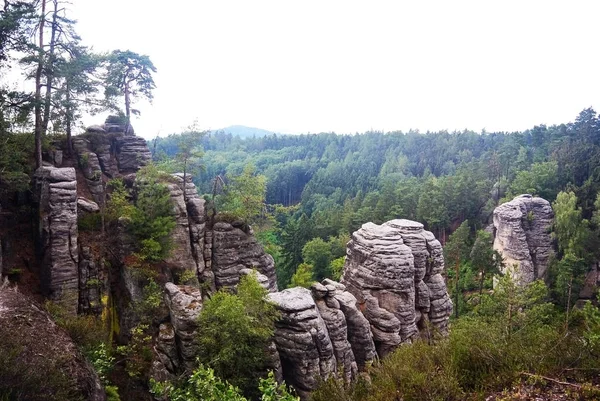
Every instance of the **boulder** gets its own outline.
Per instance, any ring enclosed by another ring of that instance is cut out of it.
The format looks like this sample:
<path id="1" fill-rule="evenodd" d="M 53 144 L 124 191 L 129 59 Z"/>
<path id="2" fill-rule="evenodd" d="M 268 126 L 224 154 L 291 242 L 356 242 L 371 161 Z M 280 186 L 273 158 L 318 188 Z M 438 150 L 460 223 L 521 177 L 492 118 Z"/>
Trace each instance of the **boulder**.
<path id="1" fill-rule="evenodd" d="M 154 365 L 155 376 L 162 377 L 172 378 L 170 376 L 177 374 L 180 364 L 179 355 L 177 350 L 176 335 L 173 327 L 171 323 L 160 323 L 158 334 L 154 348 L 155 357 L 155 362 L 160 362 Z M 156 377 L 155 380 L 159 380 Z"/>
<path id="2" fill-rule="evenodd" d="M 347 326 L 348 340 L 351 346 L 358 369 L 362 370 L 371 365 L 377 356 L 370 324 L 369 322 L 357 306 L 357 299 L 350 292 L 346 291 L 346 287 L 342 284 L 326 278 L 322 283 L 328 288 L 333 287 L 334 291 L 328 290 L 326 301 L 329 306 L 338 308 L 343 312 Z"/>
<path id="3" fill-rule="evenodd" d="M 99 268 L 90 247 L 81 247 L 79 258 L 79 312 L 86 313 L 100 314 L 102 310 L 102 306 L 101 301 L 103 281 L 101 280 Z"/>
<path id="4" fill-rule="evenodd" d="M 190 270 L 196 274 L 197 270 L 197 265 L 196 260 L 192 254 L 192 248 L 190 234 L 190 225 L 186 203 L 184 198 L 184 194 L 179 183 L 166 183 L 171 195 L 171 202 L 173 205 L 173 210 L 172 214 L 175 219 L 176 224 L 170 236 L 173 245 L 170 253 L 165 261 L 169 264 L 170 268 L 180 271 Z M 174 180 L 178 178 L 173 177 Z"/>
<path id="5" fill-rule="evenodd" d="M 91 213 L 96 213 L 100 211 L 100 208 L 97 203 L 91 200 L 87 199 L 83 197 L 78 197 L 77 200 L 78 211 L 80 212 Z"/>
<path id="6" fill-rule="evenodd" d="M 91 133 L 93 133 L 106 134 L 106 130 L 102 126 L 98 125 L 91 125 L 86 128 L 86 132 Z"/>
<path id="7" fill-rule="evenodd" d="M 496 208 L 493 213 L 493 221 L 495 234 L 494 243 L 494 249 L 501 253 L 504 258 L 505 266 L 505 273 L 509 272 L 518 283 L 526 284 L 538 279 L 546 279 L 549 263 L 552 255 L 554 254 L 550 232 L 554 215 L 550 203 L 542 198 L 529 195 L 520 195 Z"/>

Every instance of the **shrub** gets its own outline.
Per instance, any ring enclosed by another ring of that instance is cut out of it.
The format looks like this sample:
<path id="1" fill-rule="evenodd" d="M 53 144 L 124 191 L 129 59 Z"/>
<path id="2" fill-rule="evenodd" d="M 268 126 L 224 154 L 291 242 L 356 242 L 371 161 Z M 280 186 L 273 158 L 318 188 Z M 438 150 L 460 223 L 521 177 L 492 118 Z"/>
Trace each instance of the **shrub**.
<path id="1" fill-rule="evenodd" d="M 303 263 L 298 266 L 296 271 L 292 276 L 289 288 L 300 287 L 309 288 L 315 281 L 313 277 L 313 267 L 309 264 Z"/>
<path id="2" fill-rule="evenodd" d="M 137 187 L 137 194 L 135 206 L 131 212 L 131 223 L 130 228 L 141 246 L 140 255 L 144 260 L 153 261 L 159 261 L 167 256 L 171 247 L 170 235 L 176 224 L 174 215 L 169 188 L 158 180 L 165 178 L 158 172 L 154 166 L 150 165 L 140 170 L 136 181 Z"/>
<path id="3" fill-rule="evenodd" d="M 267 363 L 265 351 L 274 333 L 274 321 L 280 316 L 273 305 L 265 299 L 267 291 L 261 287 L 253 274 L 242 277 L 238 287 L 238 294 L 235 295 L 222 290 L 216 293 L 205 305 L 199 317 L 198 339 L 199 345 L 199 360 L 214 370 L 218 376 L 238 387 L 247 395 L 256 395 L 258 379 L 266 373 Z"/>
<path id="4" fill-rule="evenodd" d="M 46 301 L 45 308 L 59 326 L 65 329 L 75 344 L 84 349 L 94 348 L 105 341 L 108 335 L 105 325 L 101 318 L 91 315 L 73 315 L 66 311 L 64 307 L 57 303 L 50 301 Z"/>
<path id="5" fill-rule="evenodd" d="M 88 214 L 84 214 L 83 216 L 79 217 L 77 221 L 78 225 L 78 229 L 81 231 L 98 231 L 101 227 L 101 215 L 98 213 L 92 213 Z"/>

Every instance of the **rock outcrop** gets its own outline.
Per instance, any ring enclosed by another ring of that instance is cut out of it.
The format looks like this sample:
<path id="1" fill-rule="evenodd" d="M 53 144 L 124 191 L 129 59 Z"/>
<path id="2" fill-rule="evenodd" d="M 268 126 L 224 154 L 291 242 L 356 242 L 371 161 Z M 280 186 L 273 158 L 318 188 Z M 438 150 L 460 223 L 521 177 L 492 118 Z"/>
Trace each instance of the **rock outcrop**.
<path id="1" fill-rule="evenodd" d="M 234 291 L 242 276 L 252 274 L 269 293 L 268 297 L 281 313 L 272 344 L 265 350 L 269 364 L 278 379 L 285 378 L 305 400 L 321 381 L 334 375 L 348 384 L 376 360 L 420 335 L 429 336 L 432 327 L 443 334 L 447 332 L 452 307 L 442 275 L 444 264 L 441 245 L 430 232 L 424 230 L 422 224 L 406 220 L 394 220 L 379 226 L 369 222 L 354 233 L 348 247 L 342 283 L 331 280 L 315 283 L 310 289 L 294 288 L 278 292 L 273 258 L 263 250 L 248 225 L 237 221 L 224 221 L 207 213 L 205 200 L 200 197 L 189 175 L 175 174 L 164 179 L 170 194 L 175 227 L 171 235 L 172 251 L 167 259 L 152 265 L 154 282 L 164 285 L 164 305 L 152 315 L 154 331 L 152 375 L 156 380 L 167 380 L 196 368 L 198 318 L 205 300 L 214 292 L 221 289 Z M 61 163 L 77 164 L 80 169 L 44 167 L 36 174 L 40 208 L 40 230 L 45 248 L 49 293 L 55 299 L 72 300 L 71 311 L 100 314 L 107 303 L 116 309 L 120 330 L 118 341 L 127 342 L 131 330 L 140 320 L 135 307 L 143 301 L 145 288 L 151 280 L 139 272 L 139 258 L 135 255 L 136 245 L 125 217 L 108 225 L 109 238 L 104 238 L 110 249 L 102 255 L 94 245 L 94 233 L 83 229 L 78 241 L 77 218 L 85 218 L 85 227 L 94 226 L 95 215 L 109 198 L 105 183 L 111 178 L 123 178 L 124 184 L 135 192 L 137 171 L 149 161 L 151 156 L 145 141 L 129 132 L 121 132 L 118 125 L 91 128 L 85 135 L 73 139 L 75 158 L 66 157 Z"/>
<path id="2" fill-rule="evenodd" d="M 276 304 L 282 315 L 280 320 L 276 323 L 275 342 L 281 361 L 284 379 L 296 389 L 301 396 L 305 397 L 309 393 L 317 388 L 319 378 L 326 379 L 336 371 L 336 363 L 333 346 L 325 323 L 308 289 L 297 287 L 279 292 L 269 293 L 269 299 Z"/>
<path id="3" fill-rule="evenodd" d="M 58 327 L 47 313 L 34 303 L 31 299 L 11 288 L 0 286 L 0 359 L 2 363 L 0 367 L 0 393 L 14 396 L 24 400 L 77 399 L 96 401 L 104 401 L 106 397 L 100 382 L 99 378 L 64 330 Z"/>
<path id="4" fill-rule="evenodd" d="M 538 279 L 546 279 L 550 259 L 554 252 L 550 232 L 554 215 L 550 203 L 542 198 L 529 195 L 520 195 L 512 200 L 497 207 L 493 213 L 493 221 L 495 234 L 494 249 L 502 254 L 506 268 L 505 272 L 510 272 L 515 280 L 523 285 Z"/>
<path id="5" fill-rule="evenodd" d="M 265 253 L 263 249 L 251 232 L 246 232 L 242 229 L 243 225 L 232 224 L 224 222 L 218 222 L 213 225 L 212 236 L 212 270 L 215 276 L 215 280 L 217 288 L 234 288 L 239 282 L 242 269 L 255 269 L 260 273 L 268 278 L 269 282 L 269 291 L 277 291 L 277 285 L 273 258 L 269 254 Z"/>
<path id="6" fill-rule="evenodd" d="M 196 356 L 198 349 L 196 336 L 198 325 L 197 320 L 202 309 L 202 296 L 199 289 L 191 286 L 182 285 L 178 286 L 172 283 L 167 283 L 165 287 L 166 291 L 166 303 L 169 310 L 172 326 L 174 330 L 178 352 L 181 357 L 184 367 L 189 371 L 196 367 Z M 170 359 L 174 361 L 173 357 L 167 353 Z"/>
<path id="7" fill-rule="evenodd" d="M 41 256 L 42 263 L 41 267 L 42 275 L 41 280 L 43 292 L 51 299 L 59 302 L 70 312 L 76 314 L 78 309 L 79 269 L 77 211 L 77 186 L 75 168 L 59 168 L 43 166 L 35 172 L 35 197 L 39 212 L 38 233 L 38 250 Z"/>
<path id="8" fill-rule="evenodd" d="M 393 220 L 382 225 L 368 223 L 353 234 L 347 249 L 347 256 L 342 281 L 349 292 L 353 294 L 370 325 L 379 356 L 385 356 L 403 342 L 410 342 L 418 336 L 421 328 L 423 335 L 427 335 L 428 322 L 443 335 L 447 332 L 448 322 L 452 309 L 452 305 L 442 275 L 444 264 L 441 245 L 430 232 L 424 230 L 422 224 L 407 220 Z"/>

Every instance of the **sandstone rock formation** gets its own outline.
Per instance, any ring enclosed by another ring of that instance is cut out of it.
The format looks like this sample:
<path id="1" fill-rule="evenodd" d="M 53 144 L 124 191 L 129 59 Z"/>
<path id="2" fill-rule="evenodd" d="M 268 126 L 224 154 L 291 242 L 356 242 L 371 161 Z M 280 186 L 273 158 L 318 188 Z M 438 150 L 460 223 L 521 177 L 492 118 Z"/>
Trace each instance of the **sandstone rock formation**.
<path id="1" fill-rule="evenodd" d="M 522 284 L 526 284 L 538 279 L 545 279 L 550 259 L 553 254 L 552 242 L 550 232 L 554 215 L 550 203 L 542 198 L 526 195 L 520 195 L 512 200 L 497 207 L 493 213 L 493 220 L 495 232 L 494 249 L 501 253 L 504 258 L 506 270 L 511 273 L 516 281 Z"/>
<path id="2" fill-rule="evenodd" d="M 202 296 L 199 289 L 191 286 L 182 285 L 178 286 L 172 283 L 167 283 L 165 287 L 166 291 L 166 303 L 170 313 L 171 323 L 175 334 L 178 352 L 181 357 L 184 367 L 190 372 L 196 365 L 196 356 L 198 348 L 196 336 L 198 324 L 197 320 L 202 308 Z M 173 355 L 168 355 L 173 362 L 175 365 Z"/>
<path id="3" fill-rule="evenodd" d="M 355 297 L 371 327 L 379 356 L 385 356 L 403 342 L 410 342 L 419 335 L 419 329 L 425 330 L 429 327 L 428 322 L 443 335 L 447 332 L 448 322 L 452 309 L 452 305 L 442 275 L 444 264 L 441 245 L 430 232 L 424 230 L 422 224 L 407 220 L 393 220 L 382 225 L 367 223 L 354 233 L 348 247 L 342 282 Z"/>
<path id="4" fill-rule="evenodd" d="M 29 298 L 14 289 L 0 286 L 0 356 L 2 363 L 0 367 L 0 393 L 26 400 L 75 399 L 102 401 L 106 399 L 99 378 L 64 330 L 58 327 L 46 313 Z"/>
<path id="5" fill-rule="evenodd" d="M 77 186 L 75 168 L 59 168 L 43 166 L 35 172 L 35 197 L 39 212 L 38 233 L 39 251 L 42 256 L 42 274 L 41 281 L 44 291 L 49 298 L 61 302 L 67 310 L 74 314 L 77 312 L 78 304 L 79 275 L 78 266 L 79 261 L 78 248 L 77 206 Z"/>
<path id="6" fill-rule="evenodd" d="M 234 225 L 224 222 L 218 222 L 213 225 L 212 242 L 212 267 L 215 277 L 215 281 L 218 288 L 228 287 L 229 288 L 235 287 L 238 283 L 240 278 L 240 273 L 242 269 L 255 269 L 260 273 L 268 278 L 269 282 L 269 291 L 277 291 L 277 285 L 273 259 L 270 254 L 265 253 L 262 247 L 251 233 L 247 233 L 243 230 L 241 225 Z"/>
<path id="7" fill-rule="evenodd" d="M 164 285 L 166 308 L 153 317 L 156 331 L 153 346 L 152 376 L 158 380 L 165 380 L 190 371 L 196 367 L 198 317 L 205 300 L 218 289 L 234 290 L 243 275 L 253 274 L 269 294 L 269 298 L 281 312 L 273 342 L 266 352 L 269 365 L 280 379 L 284 377 L 304 399 L 316 388 L 320 380 L 335 375 L 348 383 L 376 360 L 420 335 L 428 335 L 430 326 L 445 334 L 452 307 L 442 275 L 444 265 L 441 245 L 420 223 L 404 220 L 394 220 L 380 226 L 368 222 L 354 234 L 349 244 L 342 283 L 329 280 L 314 284 L 311 289 L 295 288 L 278 292 L 273 258 L 265 252 L 247 225 L 237 221 L 222 221 L 206 212 L 206 201 L 200 197 L 189 175 L 175 174 L 164 180 L 170 192 L 176 226 L 172 234 L 172 253 L 158 267 L 157 276 Z M 48 271 L 54 274 L 48 282 L 56 295 L 69 289 L 74 295 L 73 311 L 100 313 L 102 309 L 103 289 L 111 287 L 121 330 L 119 341 L 127 341 L 128 333 L 139 321 L 134 306 L 141 301 L 148 279 L 135 270 L 135 244 L 127 228 L 127 218 L 120 219 L 109 239 L 111 249 L 102 257 L 95 253 L 93 236 L 86 232 L 77 237 L 77 217 L 89 217 L 100 210 L 107 195 L 105 181 L 120 176 L 127 186 L 136 190 L 136 172 L 151 159 L 144 139 L 118 130 L 117 126 L 91 128 L 85 135 L 73 139 L 78 173 L 72 168 L 43 167 L 38 174 L 42 223 L 48 240 L 57 242 L 48 251 Z"/>
<path id="8" fill-rule="evenodd" d="M 317 388 L 319 378 L 327 379 L 330 375 L 336 371 L 336 363 L 333 346 L 325 323 L 321 316 L 309 290 L 298 287 L 278 292 L 269 293 L 269 299 L 274 302 L 283 315 L 276 324 L 275 341 L 282 365 L 284 379 L 296 389 L 300 395 L 304 396 Z"/>

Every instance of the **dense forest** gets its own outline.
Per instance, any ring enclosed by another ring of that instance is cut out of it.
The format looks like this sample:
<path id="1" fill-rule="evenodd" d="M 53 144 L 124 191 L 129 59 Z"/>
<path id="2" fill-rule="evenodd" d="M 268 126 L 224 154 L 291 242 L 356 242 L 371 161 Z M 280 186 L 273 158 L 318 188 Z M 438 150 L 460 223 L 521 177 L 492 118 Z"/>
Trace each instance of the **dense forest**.
<path id="1" fill-rule="evenodd" d="M 344 256 L 344 244 L 350 234 L 366 222 L 381 223 L 394 218 L 404 218 L 423 222 L 442 242 L 466 220 L 470 226 L 472 234 L 490 224 L 492 211 L 498 204 L 524 193 L 538 195 L 553 203 L 560 191 L 570 191 L 575 195 L 583 219 L 591 219 L 600 183 L 600 123 L 596 112 L 590 108 L 582 111 L 572 122 L 550 127 L 540 125 L 523 132 L 506 133 L 446 132 L 370 132 L 353 135 L 338 135 L 331 133 L 304 135 L 279 135 L 242 139 L 223 132 L 208 133 L 199 140 L 204 153 L 195 180 L 201 193 L 212 194 L 217 176 L 225 182 L 240 175 L 247 166 L 266 179 L 265 204 L 274 219 L 261 233 L 267 247 L 276 259 L 281 286 L 286 286 L 299 265 L 303 262 L 315 265 L 317 279 L 331 274 L 331 261 Z M 179 135 L 152 140 L 150 145 L 156 161 L 177 155 Z M 312 257 L 306 260 L 307 253 L 319 254 L 319 261 Z M 181 135 L 193 135 L 191 131 Z"/>

